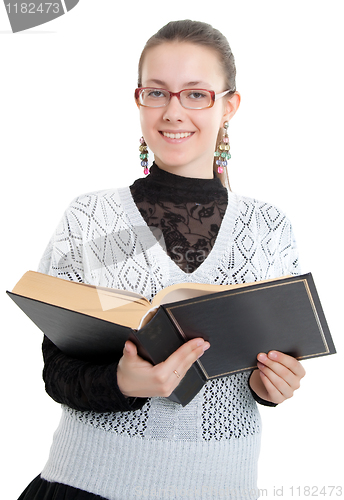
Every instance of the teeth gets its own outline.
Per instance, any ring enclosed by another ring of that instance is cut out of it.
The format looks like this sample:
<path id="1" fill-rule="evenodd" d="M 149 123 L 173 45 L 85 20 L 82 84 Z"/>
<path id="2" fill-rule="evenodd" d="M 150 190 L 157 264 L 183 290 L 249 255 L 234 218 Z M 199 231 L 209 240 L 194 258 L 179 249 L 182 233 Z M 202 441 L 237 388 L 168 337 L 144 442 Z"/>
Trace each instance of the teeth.
<path id="1" fill-rule="evenodd" d="M 164 136 L 173 139 L 177 139 L 189 137 L 192 134 L 190 133 L 179 133 L 173 134 L 175 133 L 162 132 Z"/>

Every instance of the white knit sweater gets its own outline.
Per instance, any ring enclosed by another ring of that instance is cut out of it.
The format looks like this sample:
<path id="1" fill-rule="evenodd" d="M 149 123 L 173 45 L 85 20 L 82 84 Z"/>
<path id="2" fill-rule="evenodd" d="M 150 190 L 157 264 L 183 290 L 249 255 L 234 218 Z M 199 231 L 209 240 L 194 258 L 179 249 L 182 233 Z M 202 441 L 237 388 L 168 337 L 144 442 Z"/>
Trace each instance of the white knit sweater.
<path id="1" fill-rule="evenodd" d="M 248 372 L 208 382 L 191 403 L 183 407 L 164 398 L 150 398 L 142 409 L 130 412 L 109 413 L 81 412 L 64 406 L 61 422 L 55 434 L 49 459 L 42 473 L 43 479 L 67 484 L 115 500 L 228 499 L 252 500 L 257 498 L 257 463 L 259 451 L 261 426 L 259 413 L 248 387 Z M 159 290 L 174 283 L 191 282 L 222 284 L 248 282 L 299 273 L 297 254 L 291 226 L 285 215 L 272 205 L 229 193 L 228 206 L 213 248 L 203 263 L 192 274 L 186 274 L 169 257 L 142 218 L 132 198 L 129 187 L 84 195 L 76 199 L 67 210 L 42 259 L 39 271 L 64 278 L 102 286 L 133 290 L 151 299 Z"/>

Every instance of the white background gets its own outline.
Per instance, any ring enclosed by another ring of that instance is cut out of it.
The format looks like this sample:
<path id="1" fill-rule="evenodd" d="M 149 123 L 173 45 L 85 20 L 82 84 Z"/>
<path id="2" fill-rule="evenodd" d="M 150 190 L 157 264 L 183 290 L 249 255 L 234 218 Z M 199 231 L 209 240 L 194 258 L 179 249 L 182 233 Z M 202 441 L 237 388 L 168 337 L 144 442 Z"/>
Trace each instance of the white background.
<path id="1" fill-rule="evenodd" d="M 74 197 L 87 191 L 127 185 L 143 174 L 138 159 L 139 128 L 138 111 L 133 99 L 139 54 L 147 38 L 170 20 L 189 18 L 209 22 L 222 31 L 229 39 L 237 64 L 237 87 L 242 95 L 242 104 L 229 129 L 232 155 L 229 171 L 233 191 L 277 204 L 292 220 L 299 247 L 303 272 L 313 273 L 338 353 L 334 356 L 303 362 L 308 373 L 295 397 L 276 408 L 262 408 L 263 438 L 259 469 L 259 484 L 266 498 L 306 498 L 308 485 L 315 496 L 329 499 L 330 489 L 320 496 L 320 487 L 343 486 L 343 408 L 342 391 L 343 337 L 342 333 L 343 222 L 342 176 L 343 166 L 343 10 L 341 1 L 278 0 L 210 2 L 179 1 L 167 2 L 129 2 L 81 0 L 73 10 L 56 20 L 28 31 L 12 34 L 4 5 L 0 4 L 0 43 L 1 65 L 0 90 L 1 238 L 1 323 L 1 444 L 3 461 L 0 497 L 6 500 L 16 500 L 22 490 L 41 470 L 47 458 L 53 432 L 59 421 L 60 407 L 45 394 L 41 374 L 41 334 L 5 295 L 5 290 L 13 287 L 25 271 L 35 269 L 47 243 L 65 208 Z"/>

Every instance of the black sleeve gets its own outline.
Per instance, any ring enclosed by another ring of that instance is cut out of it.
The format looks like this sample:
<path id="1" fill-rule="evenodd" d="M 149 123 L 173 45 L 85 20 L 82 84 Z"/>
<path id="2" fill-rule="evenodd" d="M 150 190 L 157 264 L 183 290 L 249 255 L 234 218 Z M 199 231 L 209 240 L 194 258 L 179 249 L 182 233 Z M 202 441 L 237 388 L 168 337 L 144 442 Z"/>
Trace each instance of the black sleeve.
<path id="1" fill-rule="evenodd" d="M 56 402 L 64 404 L 74 409 L 84 411 L 107 412 L 134 411 L 142 408 L 147 400 L 146 398 L 126 398 L 119 389 L 117 383 L 117 368 L 119 359 L 110 364 L 94 364 L 73 358 L 67 356 L 61 351 L 45 336 L 44 337 L 42 348 L 44 361 L 43 378 L 45 385 L 46 391 Z"/>
<path id="2" fill-rule="evenodd" d="M 276 407 L 277 405 L 277 404 L 270 401 L 265 400 L 259 397 L 252 389 L 249 383 L 251 376 L 254 370 L 253 370 L 250 375 L 249 379 L 248 380 L 248 385 L 251 393 L 256 402 L 257 402 L 262 405 L 272 407 Z"/>

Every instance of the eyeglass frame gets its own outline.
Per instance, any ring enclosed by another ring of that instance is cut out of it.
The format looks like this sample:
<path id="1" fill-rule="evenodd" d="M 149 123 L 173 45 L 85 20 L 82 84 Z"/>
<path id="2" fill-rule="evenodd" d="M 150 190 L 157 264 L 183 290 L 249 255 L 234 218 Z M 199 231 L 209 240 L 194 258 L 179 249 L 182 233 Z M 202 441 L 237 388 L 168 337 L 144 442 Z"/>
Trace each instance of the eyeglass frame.
<path id="1" fill-rule="evenodd" d="M 225 91 L 221 93 L 214 93 L 216 92 L 211 90 L 205 89 L 183 89 L 180 91 L 175 93 L 165 89 L 154 87 L 140 87 L 135 89 L 135 99 L 138 106 L 146 107 L 151 108 L 156 108 L 154 109 L 165 107 L 170 103 L 172 97 L 175 96 L 178 98 L 180 105 L 186 109 L 196 110 L 209 109 L 214 105 L 216 101 L 231 92 L 235 92 L 235 89 L 230 89 Z M 191 108 L 183 106 L 180 97 L 181 93 L 188 90 L 192 90 L 205 91 L 210 93 L 211 99 L 210 104 L 203 108 Z M 168 92 L 170 97 L 166 104 L 159 106 L 148 106 L 141 103 L 139 99 L 142 91 L 148 89 L 155 90 L 159 90 L 163 91 Z"/>

